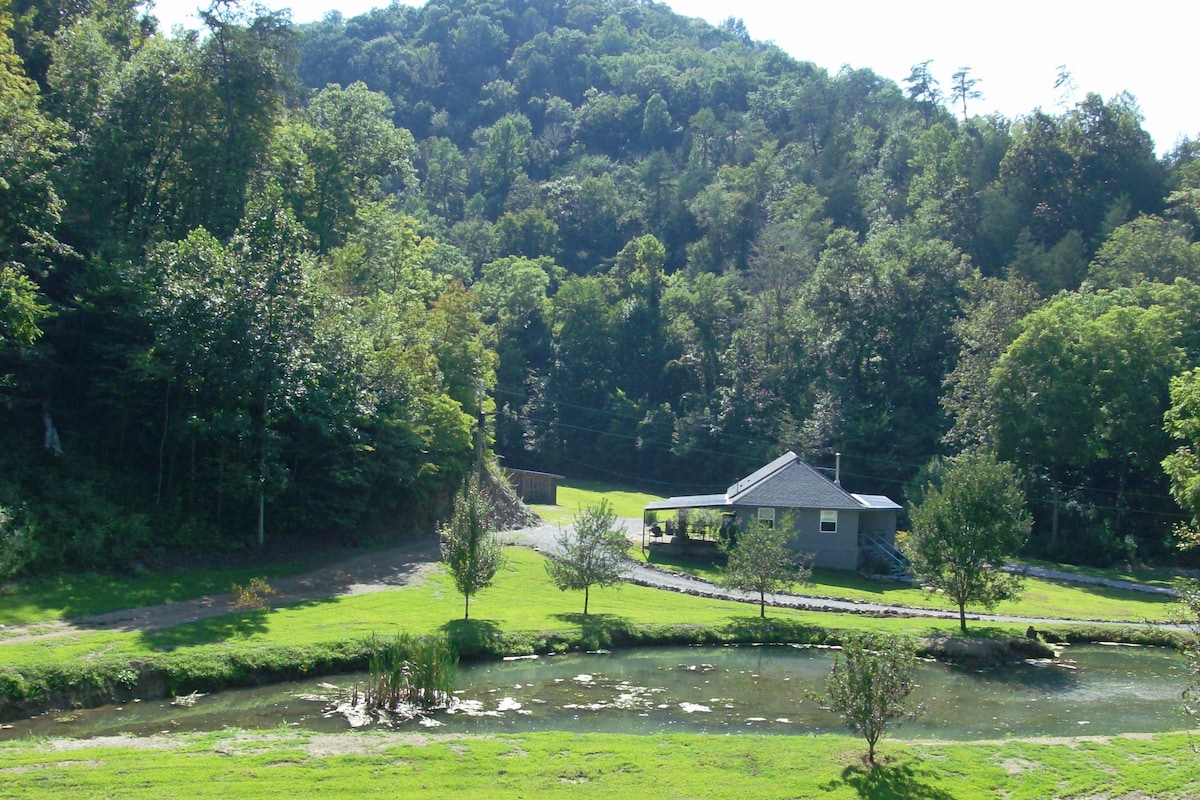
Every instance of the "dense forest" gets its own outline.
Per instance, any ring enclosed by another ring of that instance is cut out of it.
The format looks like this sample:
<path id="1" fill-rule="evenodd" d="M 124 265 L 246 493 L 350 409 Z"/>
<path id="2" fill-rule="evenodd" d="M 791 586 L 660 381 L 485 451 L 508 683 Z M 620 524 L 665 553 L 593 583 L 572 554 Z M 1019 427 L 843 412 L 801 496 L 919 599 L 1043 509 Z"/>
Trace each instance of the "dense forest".
<path id="1" fill-rule="evenodd" d="M 474 463 L 477 426 L 506 465 L 628 483 L 664 493 L 718 490 L 788 448 L 823 467 L 840 451 L 847 486 L 897 498 L 940 457 L 987 446 L 1022 470 L 1036 524 L 1031 553 L 1085 564 L 1164 557 L 1195 499 L 1169 481 L 1161 463 L 1200 428 L 1200 152 L 1188 139 L 1159 159 L 1132 97 L 1064 96 L 1060 108 L 1011 119 L 971 115 L 982 88 L 965 66 L 942 88 L 923 62 L 899 85 L 864 70 L 826 71 L 752 39 L 736 18 L 714 27 L 647 0 L 437 0 L 303 25 L 253 5 L 213 0 L 200 32 L 163 32 L 137 0 L 6 0 L 0 30 L 0 572 L 135 567 L 176 551 L 229 551 L 306 534 L 346 543 L 426 526 Z M 1191 468 L 1183 450 L 1173 477 Z"/>

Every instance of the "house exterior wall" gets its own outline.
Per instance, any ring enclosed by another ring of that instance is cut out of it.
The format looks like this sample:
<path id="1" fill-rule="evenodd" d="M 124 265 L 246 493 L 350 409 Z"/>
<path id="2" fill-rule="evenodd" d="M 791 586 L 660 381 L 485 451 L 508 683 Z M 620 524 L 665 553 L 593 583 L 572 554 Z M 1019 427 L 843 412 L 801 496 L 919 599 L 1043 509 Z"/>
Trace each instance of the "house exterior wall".
<path id="1" fill-rule="evenodd" d="M 819 509 L 800 509 L 775 507 L 776 524 L 781 525 L 789 514 L 797 534 L 792 546 L 798 551 L 814 555 L 812 566 L 831 569 L 856 570 L 859 564 L 858 532 L 860 512 L 843 510 L 837 512 L 837 532 L 824 534 L 820 529 L 821 513 Z M 739 526 L 743 526 L 758 518 L 758 506 L 745 506 L 736 508 L 736 519 Z"/>
<path id="2" fill-rule="evenodd" d="M 893 510 L 880 510 L 874 509 L 860 512 L 859 527 L 861 531 L 875 535 L 894 547 L 897 527 L 897 512 Z"/>

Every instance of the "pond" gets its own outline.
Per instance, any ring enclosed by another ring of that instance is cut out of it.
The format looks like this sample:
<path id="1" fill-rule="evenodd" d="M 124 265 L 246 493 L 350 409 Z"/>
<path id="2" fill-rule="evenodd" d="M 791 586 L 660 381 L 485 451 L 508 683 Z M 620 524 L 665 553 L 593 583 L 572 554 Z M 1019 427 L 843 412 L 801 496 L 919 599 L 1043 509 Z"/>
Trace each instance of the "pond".
<path id="1" fill-rule="evenodd" d="M 809 695 L 821 692 L 834 657 L 829 650 L 778 645 L 648 649 L 612 653 L 577 654 L 461 665 L 456 683 L 459 708 L 395 725 L 396 729 L 483 733 L 552 730 L 635 733 L 675 732 L 789 734 L 844 732 L 838 720 Z M 1055 663 L 1020 663 L 989 671 L 968 671 L 934 663 L 922 664 L 913 698 L 925 706 L 924 715 L 896 731 L 896 737 L 965 740 L 1037 736 L 1102 735 L 1163 732 L 1188 728 L 1190 720 L 1176 710 L 1186 681 L 1183 660 L 1173 652 L 1161 649 L 1090 645 L 1069 647 Z M 82 737 L 221 729 L 225 727 L 266 728 L 288 725 L 329 732 L 349 729 L 345 718 L 323 713 L 328 698 L 352 686 L 361 676 L 342 676 L 196 697 L 191 705 L 157 701 L 45 715 L 5 727 L 0 739 L 33 735 Z"/>

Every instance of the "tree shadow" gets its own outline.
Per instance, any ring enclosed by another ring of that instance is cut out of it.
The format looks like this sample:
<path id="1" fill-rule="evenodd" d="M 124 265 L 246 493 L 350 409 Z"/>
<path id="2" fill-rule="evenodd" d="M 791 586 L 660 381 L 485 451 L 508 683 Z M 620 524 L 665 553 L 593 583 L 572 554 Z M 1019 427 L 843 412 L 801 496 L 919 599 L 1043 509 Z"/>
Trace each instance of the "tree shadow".
<path id="1" fill-rule="evenodd" d="M 737 642 L 786 642 L 794 644 L 824 644 L 833 638 L 827 630 L 784 617 L 772 617 L 770 608 L 766 617 L 761 617 L 756 614 L 752 616 L 740 616 L 732 618 L 725 627 L 725 631 Z"/>
<path id="2" fill-rule="evenodd" d="M 579 645 L 585 649 L 594 650 L 635 643 L 639 640 L 635 624 L 628 618 L 617 615 L 601 613 L 592 613 L 588 614 L 563 612 L 550 615 L 566 624 L 577 626 L 579 630 Z"/>
<path id="3" fill-rule="evenodd" d="M 169 627 L 141 631 L 138 638 L 145 646 L 155 651 L 168 652 L 178 648 L 210 644 L 267 632 L 270 609 L 248 610 L 199 620 Z"/>
<path id="4" fill-rule="evenodd" d="M 441 628 L 450 644 L 459 655 L 474 656 L 503 651 L 504 632 L 497 623 L 484 619 L 456 619 L 443 624 Z"/>
<path id="5" fill-rule="evenodd" d="M 840 781 L 832 781 L 820 788 L 831 792 L 844 785 L 854 789 L 863 800 L 956 800 L 954 795 L 931 785 L 921 780 L 911 762 L 901 764 L 893 763 L 857 766 L 850 766 L 843 770 Z"/>

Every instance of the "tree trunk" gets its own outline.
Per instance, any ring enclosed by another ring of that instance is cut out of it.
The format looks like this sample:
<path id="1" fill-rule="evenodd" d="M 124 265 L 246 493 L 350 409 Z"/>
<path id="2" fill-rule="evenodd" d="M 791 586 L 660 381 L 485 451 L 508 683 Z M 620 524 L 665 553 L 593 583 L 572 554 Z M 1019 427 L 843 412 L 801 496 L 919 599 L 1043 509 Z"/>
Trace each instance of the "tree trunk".
<path id="1" fill-rule="evenodd" d="M 267 416 L 268 398 L 267 393 L 264 389 L 262 397 L 262 414 L 260 434 L 261 438 L 260 447 L 260 456 L 258 490 L 258 510 L 257 543 L 260 548 L 264 547 L 265 531 L 265 498 L 267 438 Z"/>
<path id="2" fill-rule="evenodd" d="M 465 605 L 464 612 L 464 620 L 469 619 L 469 594 L 464 594 Z"/>
<path id="3" fill-rule="evenodd" d="M 584 610 L 583 612 L 585 616 L 589 613 L 588 612 L 589 588 L 585 585 L 585 599 Z"/>
<path id="4" fill-rule="evenodd" d="M 1052 486 L 1053 494 L 1053 508 L 1051 538 L 1051 555 L 1057 555 L 1059 522 L 1059 489 L 1057 483 Z"/>
<path id="5" fill-rule="evenodd" d="M 965 603 L 960 600 L 959 605 L 960 626 L 961 632 L 965 634 L 967 631 L 965 615 Z"/>
<path id="6" fill-rule="evenodd" d="M 760 590 L 760 618 L 765 618 L 765 593 Z"/>

